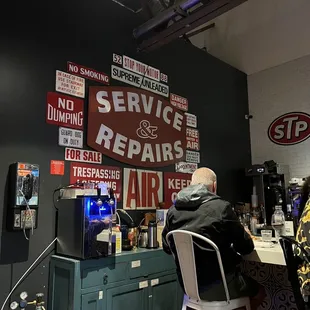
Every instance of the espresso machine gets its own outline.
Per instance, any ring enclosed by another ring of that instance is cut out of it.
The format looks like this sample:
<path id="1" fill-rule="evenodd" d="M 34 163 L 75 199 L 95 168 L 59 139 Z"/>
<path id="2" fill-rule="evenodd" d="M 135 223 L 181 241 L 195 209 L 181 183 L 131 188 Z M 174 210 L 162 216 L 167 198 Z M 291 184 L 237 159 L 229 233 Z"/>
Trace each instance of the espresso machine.
<path id="1" fill-rule="evenodd" d="M 56 254 L 63 255 L 79 259 L 84 259 L 97 258 L 111 255 L 115 253 L 115 236 L 112 235 L 112 221 L 115 216 L 116 202 L 113 191 L 111 190 L 101 193 L 100 189 L 87 190 L 82 188 L 68 188 L 61 190 L 59 200 L 57 204 L 58 213 L 57 220 L 57 239 Z"/>
<path id="2" fill-rule="evenodd" d="M 272 161 L 268 161 L 263 164 L 253 165 L 246 169 L 246 176 L 251 177 L 253 182 L 253 188 L 255 188 L 257 197 L 257 204 L 260 209 L 261 213 L 261 221 L 264 225 L 264 227 L 271 225 L 271 218 L 274 211 L 276 205 L 282 205 L 282 209 L 285 214 L 287 213 L 285 180 L 288 178 L 287 174 L 281 173 L 279 169 L 277 169 L 278 165 Z"/>

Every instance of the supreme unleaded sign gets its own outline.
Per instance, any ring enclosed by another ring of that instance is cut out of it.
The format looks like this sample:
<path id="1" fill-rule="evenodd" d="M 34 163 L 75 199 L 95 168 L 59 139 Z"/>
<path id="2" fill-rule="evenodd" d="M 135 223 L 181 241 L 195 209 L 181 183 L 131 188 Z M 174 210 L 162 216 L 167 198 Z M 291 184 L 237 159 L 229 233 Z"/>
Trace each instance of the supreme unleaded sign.
<path id="1" fill-rule="evenodd" d="M 108 85 L 109 85 L 109 76 L 106 74 L 90 68 L 88 68 L 84 66 L 70 62 L 67 62 L 67 71 L 69 72 L 83 77 L 89 79 Z"/>
<path id="2" fill-rule="evenodd" d="M 123 198 L 124 196 L 123 207 L 125 209 L 155 209 L 159 203 L 163 201 L 163 187 L 162 172 L 131 169 L 125 168 L 124 171 L 124 191 Z"/>
<path id="3" fill-rule="evenodd" d="M 65 148 L 65 160 L 71 161 L 84 162 L 101 164 L 102 162 L 102 154 L 98 152 L 89 150 L 83 150 L 71 148 Z"/>
<path id="4" fill-rule="evenodd" d="M 185 131 L 185 119 L 183 114 L 160 97 L 145 91 L 133 88 L 125 87 L 90 87 L 89 92 L 89 111 L 88 132 L 87 141 L 88 145 L 99 152 L 122 162 L 137 166 L 151 167 L 155 166 L 160 167 L 167 166 L 183 159 L 185 155 L 186 142 Z"/>
<path id="5" fill-rule="evenodd" d="M 83 115 L 83 108 L 84 104 L 83 100 L 60 94 L 53 92 L 48 92 L 47 94 L 46 123 L 78 129 L 82 129 L 84 120 Z"/>
<path id="6" fill-rule="evenodd" d="M 121 174 L 121 168 L 117 167 L 97 165 L 81 163 L 72 162 L 70 168 L 70 184 L 81 183 L 79 182 L 86 183 L 95 183 L 104 182 L 108 184 L 108 188 L 112 188 L 115 193 L 118 200 L 121 200 L 122 185 Z"/>
<path id="7" fill-rule="evenodd" d="M 169 97 L 169 86 L 135 73 L 125 69 L 115 66 L 111 65 L 111 77 L 114 79 L 139 88 L 147 90 L 159 95 L 161 95 L 165 97 Z"/>
<path id="8" fill-rule="evenodd" d="M 184 188 L 190 185 L 191 181 L 191 174 L 179 173 L 164 173 L 164 197 L 165 197 L 164 201 L 168 209 L 173 203 L 174 203 L 178 192 Z"/>
<path id="9" fill-rule="evenodd" d="M 186 98 L 176 95 L 172 93 L 170 95 L 170 103 L 174 106 L 181 110 L 186 111 L 188 110 L 188 100 Z"/>
<path id="10" fill-rule="evenodd" d="M 85 79 L 68 73 L 57 70 L 56 71 L 56 91 L 83 98 L 85 97 Z"/>
<path id="11" fill-rule="evenodd" d="M 197 129 L 190 128 L 186 128 L 186 147 L 187 149 L 199 151 L 200 147 L 199 140 L 199 133 Z"/>

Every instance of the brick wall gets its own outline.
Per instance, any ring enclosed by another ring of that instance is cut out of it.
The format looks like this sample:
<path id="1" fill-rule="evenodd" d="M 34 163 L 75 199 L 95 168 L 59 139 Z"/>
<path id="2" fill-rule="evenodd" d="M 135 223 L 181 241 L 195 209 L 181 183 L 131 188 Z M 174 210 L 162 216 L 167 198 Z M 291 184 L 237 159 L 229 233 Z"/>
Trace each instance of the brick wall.
<path id="1" fill-rule="evenodd" d="M 250 126 L 252 157 L 252 164 L 261 163 L 267 160 L 273 160 L 279 163 L 289 165 L 291 177 L 302 177 L 310 175 L 310 138 L 298 144 L 285 146 L 275 144 L 268 139 L 268 128 L 274 119 L 286 113 L 293 112 L 304 112 L 310 114 L 310 55 L 291 62 L 248 76 L 249 112 L 254 116 L 250 121 Z"/>

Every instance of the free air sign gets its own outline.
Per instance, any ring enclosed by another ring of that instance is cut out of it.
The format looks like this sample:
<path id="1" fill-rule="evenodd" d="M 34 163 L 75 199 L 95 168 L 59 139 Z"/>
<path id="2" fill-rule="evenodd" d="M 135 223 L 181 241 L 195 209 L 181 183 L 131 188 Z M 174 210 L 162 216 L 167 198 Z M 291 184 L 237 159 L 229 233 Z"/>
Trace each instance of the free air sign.
<path id="1" fill-rule="evenodd" d="M 46 120 L 47 123 L 56 125 L 78 129 L 83 129 L 83 125 L 84 117 L 83 115 L 84 103 L 82 99 L 80 99 L 64 95 L 53 92 L 48 92 L 47 95 Z"/>
<path id="2" fill-rule="evenodd" d="M 100 164 L 102 163 L 102 154 L 98 152 L 89 150 L 82 150 L 71 148 L 65 148 L 65 160 L 70 161 L 84 162 Z"/>
<path id="3" fill-rule="evenodd" d="M 70 168 L 70 184 L 81 183 L 98 183 L 102 182 L 107 183 L 108 188 L 112 188 L 115 193 L 118 200 L 121 200 L 122 185 L 121 178 L 122 177 L 121 172 L 121 168 L 118 167 L 108 166 L 89 164 L 72 162 Z"/>
<path id="4" fill-rule="evenodd" d="M 164 173 L 164 201 L 168 208 L 173 204 L 176 198 L 178 192 L 184 188 L 190 185 L 191 181 L 191 174 L 177 173 Z"/>
<path id="5" fill-rule="evenodd" d="M 98 72 L 98 71 L 81 65 L 70 62 L 67 62 L 67 71 L 69 72 L 83 77 L 89 79 L 108 85 L 109 85 L 109 76 L 106 74 L 102 72 Z"/>
<path id="6" fill-rule="evenodd" d="M 287 113 L 275 119 L 270 125 L 268 129 L 268 136 L 271 141 L 276 144 L 281 145 L 292 145 L 300 143 L 304 141 L 309 138 L 310 134 L 310 115 L 306 113 L 300 112 L 290 112 L 292 113 Z"/>
<path id="7" fill-rule="evenodd" d="M 65 146 L 79 148 L 83 148 L 83 131 L 70 129 L 69 128 L 59 127 L 59 146 Z"/>
<path id="8" fill-rule="evenodd" d="M 124 190 L 123 195 L 124 199 L 123 204 L 123 208 L 128 210 L 143 209 L 155 209 L 163 200 L 163 187 L 162 172 L 154 171 L 139 170 L 126 168 L 124 170 L 124 185 L 123 183 Z"/>
<path id="9" fill-rule="evenodd" d="M 192 150 L 199 151 L 200 147 L 199 138 L 199 131 L 196 129 L 190 128 L 186 128 L 186 148 Z"/>
<path id="10" fill-rule="evenodd" d="M 136 166 L 143 167 L 160 167 L 167 166 L 181 160 L 185 157 L 186 140 L 185 125 L 185 118 L 183 113 L 158 96 L 139 89 L 126 87 L 89 87 L 89 103 L 87 144 L 96 151 L 122 162 Z"/>

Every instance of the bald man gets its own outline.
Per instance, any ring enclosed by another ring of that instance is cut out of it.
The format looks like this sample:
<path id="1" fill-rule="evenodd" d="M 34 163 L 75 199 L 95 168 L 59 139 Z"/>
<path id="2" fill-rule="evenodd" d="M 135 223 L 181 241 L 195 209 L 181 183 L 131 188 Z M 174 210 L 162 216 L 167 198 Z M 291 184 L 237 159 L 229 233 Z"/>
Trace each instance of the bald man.
<path id="1" fill-rule="evenodd" d="M 219 247 L 225 272 L 231 298 L 236 298 L 244 296 L 252 297 L 252 309 L 256 309 L 261 300 L 263 295 L 258 284 L 253 280 L 241 274 L 240 269 L 241 255 L 249 254 L 254 250 L 254 245 L 250 236 L 244 229 L 233 210 L 229 202 L 223 200 L 216 194 L 217 188 L 217 178 L 215 173 L 211 170 L 207 168 L 199 168 L 192 175 L 191 185 L 181 190 L 178 194 L 174 205 L 170 207 L 167 216 L 165 227 L 162 234 L 163 248 L 166 253 L 171 254 L 171 250 L 177 256 L 173 242 L 170 248 L 166 241 L 166 236 L 168 232 L 178 229 L 182 229 L 197 233 L 210 239 Z M 196 270 L 199 289 L 201 299 L 212 301 L 222 301 L 226 299 L 216 255 L 214 252 L 204 250 L 195 245 Z M 177 271 L 182 288 L 183 284 L 178 262 L 176 258 Z M 205 247 L 206 245 L 196 240 L 196 242 Z"/>

